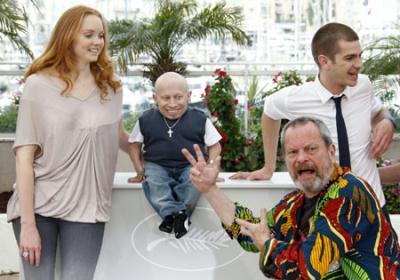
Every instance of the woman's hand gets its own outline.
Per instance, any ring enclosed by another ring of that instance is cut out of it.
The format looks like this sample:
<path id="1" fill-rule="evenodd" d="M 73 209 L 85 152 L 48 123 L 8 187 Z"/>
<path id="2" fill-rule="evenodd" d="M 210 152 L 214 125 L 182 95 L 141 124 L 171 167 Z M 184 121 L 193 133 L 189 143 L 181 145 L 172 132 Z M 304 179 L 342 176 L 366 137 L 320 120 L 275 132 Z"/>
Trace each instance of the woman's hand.
<path id="1" fill-rule="evenodd" d="M 29 264 L 34 265 L 38 267 L 40 263 L 41 253 L 41 239 L 39 233 L 35 224 L 27 224 L 21 223 L 20 244 L 20 253 L 24 260 L 28 262 Z"/>

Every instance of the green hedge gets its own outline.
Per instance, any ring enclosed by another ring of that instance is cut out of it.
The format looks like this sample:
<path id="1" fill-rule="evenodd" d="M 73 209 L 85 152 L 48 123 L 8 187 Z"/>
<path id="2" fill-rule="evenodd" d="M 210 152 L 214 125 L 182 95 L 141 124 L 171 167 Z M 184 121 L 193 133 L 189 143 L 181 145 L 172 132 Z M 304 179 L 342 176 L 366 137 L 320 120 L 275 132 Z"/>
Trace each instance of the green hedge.
<path id="1" fill-rule="evenodd" d="M 10 105 L 0 110 L 0 133 L 14 133 L 16 129 L 17 113 L 17 107 L 14 105 Z"/>

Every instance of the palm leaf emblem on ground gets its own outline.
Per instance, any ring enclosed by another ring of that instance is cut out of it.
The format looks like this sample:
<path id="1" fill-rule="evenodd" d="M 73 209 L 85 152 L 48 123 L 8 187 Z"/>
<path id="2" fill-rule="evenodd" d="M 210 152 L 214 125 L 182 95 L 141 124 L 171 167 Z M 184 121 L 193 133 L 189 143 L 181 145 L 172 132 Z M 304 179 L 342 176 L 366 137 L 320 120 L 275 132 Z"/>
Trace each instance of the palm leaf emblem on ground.
<path id="1" fill-rule="evenodd" d="M 220 250 L 218 249 L 230 247 L 229 246 L 228 242 L 231 241 L 224 230 L 213 231 L 196 228 L 191 228 L 187 235 L 180 239 L 177 239 L 171 235 L 166 235 L 165 237 L 155 240 L 150 243 L 146 246 L 147 251 L 151 251 L 161 244 L 165 242 L 174 248 L 182 251 L 185 253 L 189 253 L 192 251 L 200 251 L 207 250 L 209 251 L 215 249 Z"/>

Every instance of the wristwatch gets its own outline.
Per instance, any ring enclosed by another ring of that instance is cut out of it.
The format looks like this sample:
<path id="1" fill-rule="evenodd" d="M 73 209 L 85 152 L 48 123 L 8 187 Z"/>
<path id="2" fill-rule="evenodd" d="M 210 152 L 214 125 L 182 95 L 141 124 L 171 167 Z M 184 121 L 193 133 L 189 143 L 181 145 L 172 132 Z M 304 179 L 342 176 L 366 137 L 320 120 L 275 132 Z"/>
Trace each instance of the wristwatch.
<path id="1" fill-rule="evenodd" d="M 396 118 L 394 118 L 390 115 L 385 115 L 384 118 L 385 119 L 389 120 L 392 124 L 394 129 L 398 128 L 397 127 L 397 123 L 395 119 Z"/>

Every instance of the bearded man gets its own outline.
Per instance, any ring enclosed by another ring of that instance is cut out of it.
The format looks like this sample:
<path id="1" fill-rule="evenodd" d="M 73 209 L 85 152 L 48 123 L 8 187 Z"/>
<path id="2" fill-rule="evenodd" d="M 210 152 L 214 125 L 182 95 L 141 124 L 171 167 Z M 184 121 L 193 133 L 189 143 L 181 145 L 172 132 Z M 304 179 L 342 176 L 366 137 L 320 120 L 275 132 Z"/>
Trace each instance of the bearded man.
<path id="1" fill-rule="evenodd" d="M 220 218 L 226 230 L 231 237 L 237 239 L 240 245 L 246 250 L 260 253 L 259 267 L 265 276 L 280 279 L 400 279 L 400 248 L 397 236 L 390 226 L 372 189 L 367 182 L 351 173 L 349 169 L 343 170 L 335 161 L 335 147 L 325 124 L 314 118 L 301 117 L 288 122 L 282 131 L 281 140 L 288 171 L 298 189 L 287 195 L 269 212 L 262 208 L 260 218 L 254 216 L 249 209 L 231 201 L 215 184 L 219 170 L 220 158 L 211 164 L 207 164 L 199 148 L 195 147 L 197 160 L 186 150 L 182 151 L 192 165 L 191 178 L 194 185 L 203 194 Z"/>

